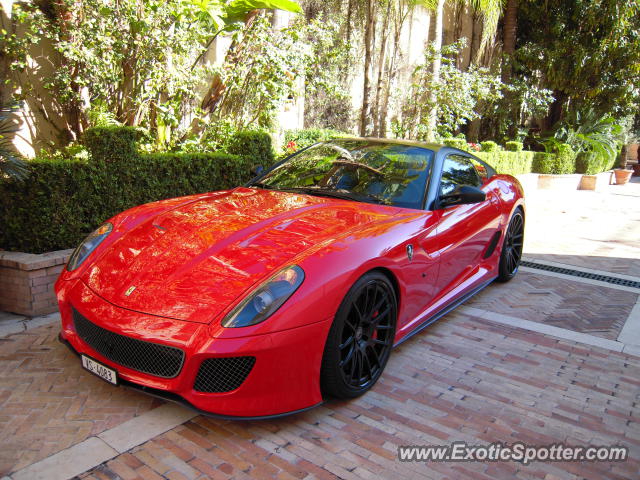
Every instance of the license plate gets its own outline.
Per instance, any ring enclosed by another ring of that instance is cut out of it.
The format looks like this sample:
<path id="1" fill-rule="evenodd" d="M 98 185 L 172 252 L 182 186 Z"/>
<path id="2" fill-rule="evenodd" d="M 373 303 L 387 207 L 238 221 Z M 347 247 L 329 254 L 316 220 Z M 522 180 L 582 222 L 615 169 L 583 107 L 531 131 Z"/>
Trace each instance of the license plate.
<path id="1" fill-rule="evenodd" d="M 114 370 L 84 355 L 81 355 L 82 365 L 85 369 L 97 376 L 114 385 L 117 385 L 117 372 Z"/>

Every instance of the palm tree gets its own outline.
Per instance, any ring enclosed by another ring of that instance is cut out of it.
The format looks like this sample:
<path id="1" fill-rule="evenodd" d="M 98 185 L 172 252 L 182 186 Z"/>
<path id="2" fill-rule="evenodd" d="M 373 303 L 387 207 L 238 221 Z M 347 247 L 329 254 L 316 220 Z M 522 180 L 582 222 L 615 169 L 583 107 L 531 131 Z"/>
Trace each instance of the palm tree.
<path id="1" fill-rule="evenodd" d="M 612 116 L 599 114 L 591 108 L 583 112 L 577 110 L 571 111 L 563 123 L 554 134 L 554 139 L 570 144 L 576 152 L 592 152 L 602 158 L 614 159 L 618 154 L 619 144 L 631 139 L 630 135 L 625 135 L 625 130 Z"/>
<path id="2" fill-rule="evenodd" d="M 483 22 L 483 31 L 480 46 L 477 55 L 477 59 L 479 59 L 487 46 L 494 37 L 498 27 L 498 23 L 505 6 L 505 0 L 457 0 L 468 4 L 477 12 L 481 15 Z"/>
<path id="3" fill-rule="evenodd" d="M 511 62 L 511 58 L 515 51 L 516 38 L 517 18 L 519 0 L 507 0 L 504 17 L 503 36 L 503 55 L 502 78 L 502 82 L 507 82 L 510 80 L 512 71 Z"/>

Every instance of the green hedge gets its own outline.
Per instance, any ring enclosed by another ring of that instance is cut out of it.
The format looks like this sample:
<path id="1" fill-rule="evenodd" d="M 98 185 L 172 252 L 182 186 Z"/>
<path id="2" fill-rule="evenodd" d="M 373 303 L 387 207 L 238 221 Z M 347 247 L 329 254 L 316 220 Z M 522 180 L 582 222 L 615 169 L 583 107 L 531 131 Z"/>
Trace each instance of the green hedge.
<path id="1" fill-rule="evenodd" d="M 0 181 L 0 226 L 0 248 L 35 253 L 75 247 L 85 236 L 104 221 L 115 214 L 134 206 L 162 199 L 229 188 L 242 184 L 252 177 L 249 169 L 256 163 L 252 157 L 217 153 L 188 154 L 184 153 L 139 154 L 130 148 L 130 144 L 113 135 L 117 149 L 109 150 L 105 139 L 113 133 L 103 129 L 99 132 L 87 133 L 85 143 L 92 153 L 92 159 L 87 162 L 67 159 L 51 158 L 36 159 L 29 162 L 30 176 L 26 182 Z M 131 130 L 125 130 L 129 143 Z"/>
<path id="2" fill-rule="evenodd" d="M 142 138 L 142 131 L 133 127 L 113 126 L 109 127 L 97 127 L 86 130 L 82 141 L 89 151 L 93 161 L 102 161 L 111 162 L 131 159 L 137 155 L 137 142 Z M 255 130 L 243 130 L 237 132 L 230 137 L 226 145 L 226 152 L 241 157 L 245 157 L 256 165 L 271 166 L 275 160 L 271 136 L 267 132 Z"/>
<path id="3" fill-rule="evenodd" d="M 535 152 L 534 155 L 532 167 L 532 172 L 541 173 L 550 173 L 552 163 L 553 165 L 555 155 L 551 153 L 543 152 Z"/>
<path id="4" fill-rule="evenodd" d="M 570 174 L 576 172 L 576 153 L 569 144 L 560 144 L 554 147 L 553 152 L 549 153 L 537 152 L 534 158 L 532 171 L 536 173 L 549 174 Z"/>
<path id="5" fill-rule="evenodd" d="M 490 165 L 499 173 L 504 174 L 517 175 L 531 172 L 534 156 L 534 152 L 526 151 L 520 151 L 516 152 L 508 151 L 495 151 L 491 152 L 474 152 L 476 156 Z"/>
<path id="6" fill-rule="evenodd" d="M 286 131 L 284 137 L 284 142 L 285 146 L 292 141 L 296 143 L 297 149 L 301 149 L 319 142 L 328 140 L 339 137 L 348 136 L 347 134 L 333 129 L 324 129 L 312 128 L 310 129 L 295 129 Z"/>
<path id="7" fill-rule="evenodd" d="M 592 175 L 612 169 L 617 158 L 613 157 L 599 155 L 595 152 L 580 152 L 576 158 L 576 172 L 584 174 Z"/>
<path id="8" fill-rule="evenodd" d="M 87 130 L 83 137 L 83 142 L 91 154 L 91 160 L 111 162 L 121 160 L 125 160 L 137 156 L 137 142 L 141 137 L 141 133 L 138 129 L 131 127 L 111 126 L 113 127 L 96 127 Z"/>
<path id="9" fill-rule="evenodd" d="M 267 132 L 247 130 L 238 132 L 231 137 L 227 146 L 227 152 L 231 154 L 237 155 L 252 161 L 254 166 L 261 165 L 265 167 L 271 166 L 275 161 L 275 157 L 271 137 Z"/>
<path id="10" fill-rule="evenodd" d="M 561 144 L 556 147 L 555 152 L 555 162 L 554 166 L 557 173 L 560 174 L 570 174 L 575 172 L 576 168 L 575 162 L 576 158 L 576 153 L 573 149 L 569 144 Z"/>
<path id="11" fill-rule="evenodd" d="M 458 138 L 452 137 L 454 138 L 446 138 L 442 140 L 442 143 L 447 146 L 460 149 L 460 150 L 469 151 L 469 146 L 466 140 L 462 138 Z"/>
<path id="12" fill-rule="evenodd" d="M 484 141 L 480 143 L 482 152 L 493 152 L 501 150 L 499 146 L 496 142 L 492 141 Z"/>
<path id="13" fill-rule="evenodd" d="M 514 152 L 518 152 L 523 151 L 523 147 L 524 147 L 522 142 L 514 141 L 509 141 L 505 143 L 505 149 L 508 151 Z"/>
<path id="14" fill-rule="evenodd" d="M 602 160 L 598 154 L 594 152 L 585 152 L 583 151 L 578 154 L 576 158 L 576 172 L 584 174 L 592 175 L 602 172 Z"/>

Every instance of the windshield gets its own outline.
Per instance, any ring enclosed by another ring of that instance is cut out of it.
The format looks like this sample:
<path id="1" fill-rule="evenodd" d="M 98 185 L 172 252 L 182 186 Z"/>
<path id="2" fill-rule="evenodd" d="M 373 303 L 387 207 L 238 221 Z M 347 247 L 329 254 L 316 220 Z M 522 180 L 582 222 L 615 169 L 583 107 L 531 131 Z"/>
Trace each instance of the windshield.
<path id="1" fill-rule="evenodd" d="M 422 147 L 392 144 L 362 140 L 345 140 L 324 142 L 300 152 L 252 184 L 259 187 L 287 191 L 296 191 L 313 195 L 336 197 L 358 201 L 418 209 L 422 208 L 423 199 L 430 166 L 433 158 L 433 151 Z"/>

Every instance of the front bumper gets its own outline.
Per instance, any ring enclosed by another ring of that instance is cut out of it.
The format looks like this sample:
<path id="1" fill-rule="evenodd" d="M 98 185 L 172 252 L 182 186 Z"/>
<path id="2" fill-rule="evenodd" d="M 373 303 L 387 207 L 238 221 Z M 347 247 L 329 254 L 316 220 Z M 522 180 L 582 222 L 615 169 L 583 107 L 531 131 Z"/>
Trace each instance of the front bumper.
<path id="1" fill-rule="evenodd" d="M 319 377 L 323 350 L 331 319 L 320 320 L 302 327 L 261 335 L 228 339 L 212 338 L 207 325 L 154 316 L 117 307 L 95 294 L 80 280 L 58 282 L 57 291 L 62 321 L 60 339 L 76 353 L 89 356 L 116 370 L 121 385 L 169 400 L 185 404 L 198 411 L 217 416 L 240 418 L 272 417 L 304 410 L 322 402 Z M 90 346 L 76 331 L 73 316 L 73 309 L 98 326 L 116 334 L 148 342 L 179 348 L 184 352 L 184 361 L 178 374 L 172 378 L 164 378 L 139 371 L 117 363 Z M 234 357 L 255 356 L 255 363 L 244 381 L 234 390 L 222 393 L 207 393 L 196 391 L 194 385 L 201 364 L 205 359 Z"/>

